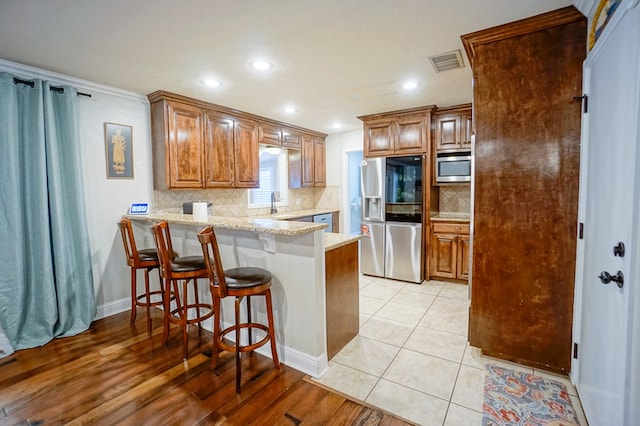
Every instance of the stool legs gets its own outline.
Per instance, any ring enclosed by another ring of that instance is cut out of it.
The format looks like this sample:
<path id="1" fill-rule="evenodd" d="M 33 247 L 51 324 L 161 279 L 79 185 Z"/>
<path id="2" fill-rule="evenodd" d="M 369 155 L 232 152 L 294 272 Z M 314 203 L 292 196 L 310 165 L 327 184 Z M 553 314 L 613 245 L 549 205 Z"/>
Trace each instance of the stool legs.
<path id="1" fill-rule="evenodd" d="M 240 324 L 240 306 L 242 299 L 241 297 L 236 297 L 235 300 L 235 350 L 236 372 L 236 393 L 240 393 L 241 373 L 241 363 L 240 352 L 241 352 L 240 333 L 241 329 Z M 250 326 L 248 330 L 250 336 L 251 332 Z M 247 297 L 247 302 L 249 299 Z"/>
<path id="2" fill-rule="evenodd" d="M 280 368 L 280 364 L 277 352 L 275 338 L 275 327 L 272 308 L 272 299 L 270 289 L 261 294 L 265 296 L 267 318 L 268 320 L 268 328 L 261 324 L 252 323 L 250 296 L 238 296 L 234 297 L 234 316 L 235 324 L 221 331 L 220 321 L 221 317 L 220 312 L 221 298 L 215 294 L 213 300 L 214 318 L 214 333 L 211 366 L 215 370 L 219 357 L 219 350 L 226 350 L 235 352 L 236 376 L 236 393 L 240 393 L 241 387 L 241 352 L 247 352 L 252 353 L 254 349 L 266 343 L 266 339 L 270 340 L 270 345 L 273 361 L 276 368 Z M 267 336 L 254 345 L 252 336 L 253 328 L 258 328 L 266 332 Z M 247 323 L 241 323 L 241 304 L 243 299 L 246 299 L 247 315 Z M 232 347 L 223 342 L 224 335 L 234 331 L 235 341 Z M 247 329 L 248 337 L 248 345 L 244 347 L 241 343 L 241 329 Z"/>
<path id="3" fill-rule="evenodd" d="M 280 365 L 276 348 L 275 333 L 275 328 L 272 307 L 272 299 L 270 289 L 265 292 L 267 315 L 268 319 L 268 325 L 269 329 L 268 332 L 272 354 L 272 358 L 276 367 L 279 369 Z"/>
<path id="4" fill-rule="evenodd" d="M 137 269 L 133 267 L 130 268 L 131 274 L 131 278 L 130 282 L 131 286 L 131 311 L 130 326 L 133 326 L 135 322 L 137 311 Z"/>

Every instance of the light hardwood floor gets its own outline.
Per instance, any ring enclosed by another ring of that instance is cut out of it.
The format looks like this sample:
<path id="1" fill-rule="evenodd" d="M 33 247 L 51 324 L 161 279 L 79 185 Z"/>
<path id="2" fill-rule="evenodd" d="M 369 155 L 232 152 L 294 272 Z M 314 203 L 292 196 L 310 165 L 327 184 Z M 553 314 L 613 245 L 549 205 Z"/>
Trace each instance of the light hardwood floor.
<path id="1" fill-rule="evenodd" d="M 250 424 L 279 425 L 318 424 L 365 425 L 407 425 L 403 421 L 374 408 L 362 405 L 305 380 L 305 374 L 284 365 L 278 371 L 269 358 L 254 354 L 243 358 L 243 386 L 240 394 L 235 394 L 235 368 L 232 354 L 222 353 L 215 373 L 210 367 L 212 335 L 204 330 L 200 338 L 196 327 L 190 327 L 188 360 L 183 362 L 180 331 L 173 327 L 168 346 L 162 345 L 161 311 L 153 310 L 153 336 L 147 337 L 144 312 L 139 310 L 135 328 L 129 328 L 129 311 L 94 322 L 89 331 L 73 337 L 57 339 L 43 347 L 19 351 L 0 360 L 0 424 L 16 425 L 45 424 L 161 425 Z"/>

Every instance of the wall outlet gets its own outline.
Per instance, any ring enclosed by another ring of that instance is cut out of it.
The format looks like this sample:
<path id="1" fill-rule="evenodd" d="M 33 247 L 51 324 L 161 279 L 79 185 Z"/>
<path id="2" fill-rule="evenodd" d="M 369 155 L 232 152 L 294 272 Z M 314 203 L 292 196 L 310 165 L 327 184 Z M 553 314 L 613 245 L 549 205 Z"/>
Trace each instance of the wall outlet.
<path id="1" fill-rule="evenodd" d="M 297 198 L 295 200 L 295 205 L 297 206 L 301 205 L 301 199 Z"/>

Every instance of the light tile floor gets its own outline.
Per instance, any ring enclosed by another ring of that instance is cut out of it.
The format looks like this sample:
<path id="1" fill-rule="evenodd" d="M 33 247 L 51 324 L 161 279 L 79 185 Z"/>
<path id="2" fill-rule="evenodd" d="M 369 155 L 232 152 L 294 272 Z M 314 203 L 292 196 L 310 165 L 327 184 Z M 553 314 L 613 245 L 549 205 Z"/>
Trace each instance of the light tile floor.
<path id="1" fill-rule="evenodd" d="M 316 381 L 340 392 L 375 406 L 420 425 L 481 425 L 485 367 L 487 363 L 499 364 L 512 369 L 533 373 L 560 381 L 566 385 L 582 424 L 586 425 L 576 390 L 565 377 L 540 370 L 483 356 L 478 349 L 470 346 L 467 341 L 469 299 L 467 285 L 432 281 L 423 282 L 419 285 L 360 275 L 360 333 L 329 362 L 329 371 Z"/>

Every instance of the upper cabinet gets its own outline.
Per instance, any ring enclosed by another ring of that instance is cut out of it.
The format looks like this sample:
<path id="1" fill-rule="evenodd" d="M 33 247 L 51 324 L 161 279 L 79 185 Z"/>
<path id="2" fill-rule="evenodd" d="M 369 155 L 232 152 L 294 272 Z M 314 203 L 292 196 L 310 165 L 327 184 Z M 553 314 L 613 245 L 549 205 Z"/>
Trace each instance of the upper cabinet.
<path id="1" fill-rule="evenodd" d="M 322 187 L 326 186 L 326 166 L 325 139 L 320 137 L 307 134 L 302 134 L 302 151 L 301 164 L 302 168 L 301 185 L 303 187 L 317 186 Z"/>
<path id="2" fill-rule="evenodd" d="M 250 120 L 240 119 L 235 121 L 234 126 L 234 153 L 235 175 L 235 187 L 240 188 L 255 188 L 259 187 L 259 155 L 258 132 L 258 124 Z"/>
<path id="3" fill-rule="evenodd" d="M 434 114 L 434 134 L 435 148 L 436 152 L 446 152 L 467 151 L 471 149 L 472 121 L 472 113 L 471 104 L 466 104 L 453 107 L 440 109 Z"/>
<path id="4" fill-rule="evenodd" d="M 434 106 L 428 106 L 407 110 L 389 112 L 357 117 L 364 122 L 364 157 L 395 156 L 417 154 L 428 154 L 431 146 L 430 141 L 431 116 Z"/>
<path id="5" fill-rule="evenodd" d="M 148 95 L 151 106 L 151 116 L 154 180 L 154 189 L 251 188 L 259 188 L 259 144 L 281 146 L 290 150 L 292 163 L 298 170 L 290 180 L 291 187 L 310 186 L 302 184 L 301 179 L 304 169 L 304 154 L 302 148 L 303 132 L 308 133 L 312 140 L 321 140 L 324 149 L 324 135 L 236 110 L 163 91 L 158 91 Z M 311 186 L 324 186 L 325 171 L 315 164 L 321 160 L 324 168 L 324 154 L 312 145 L 307 154 L 310 159 Z M 318 182 L 315 178 L 316 174 L 321 178 Z"/>
<path id="6" fill-rule="evenodd" d="M 165 181 L 167 187 L 178 188 L 204 187 L 204 177 L 203 173 L 204 163 L 204 156 L 202 146 L 203 117 L 200 108 L 167 101 L 160 106 L 152 105 L 152 115 L 158 116 L 159 120 L 152 129 L 155 134 L 156 126 L 163 130 L 162 141 L 164 141 L 164 148 L 160 154 L 164 161 L 166 174 L 160 178 Z"/>

